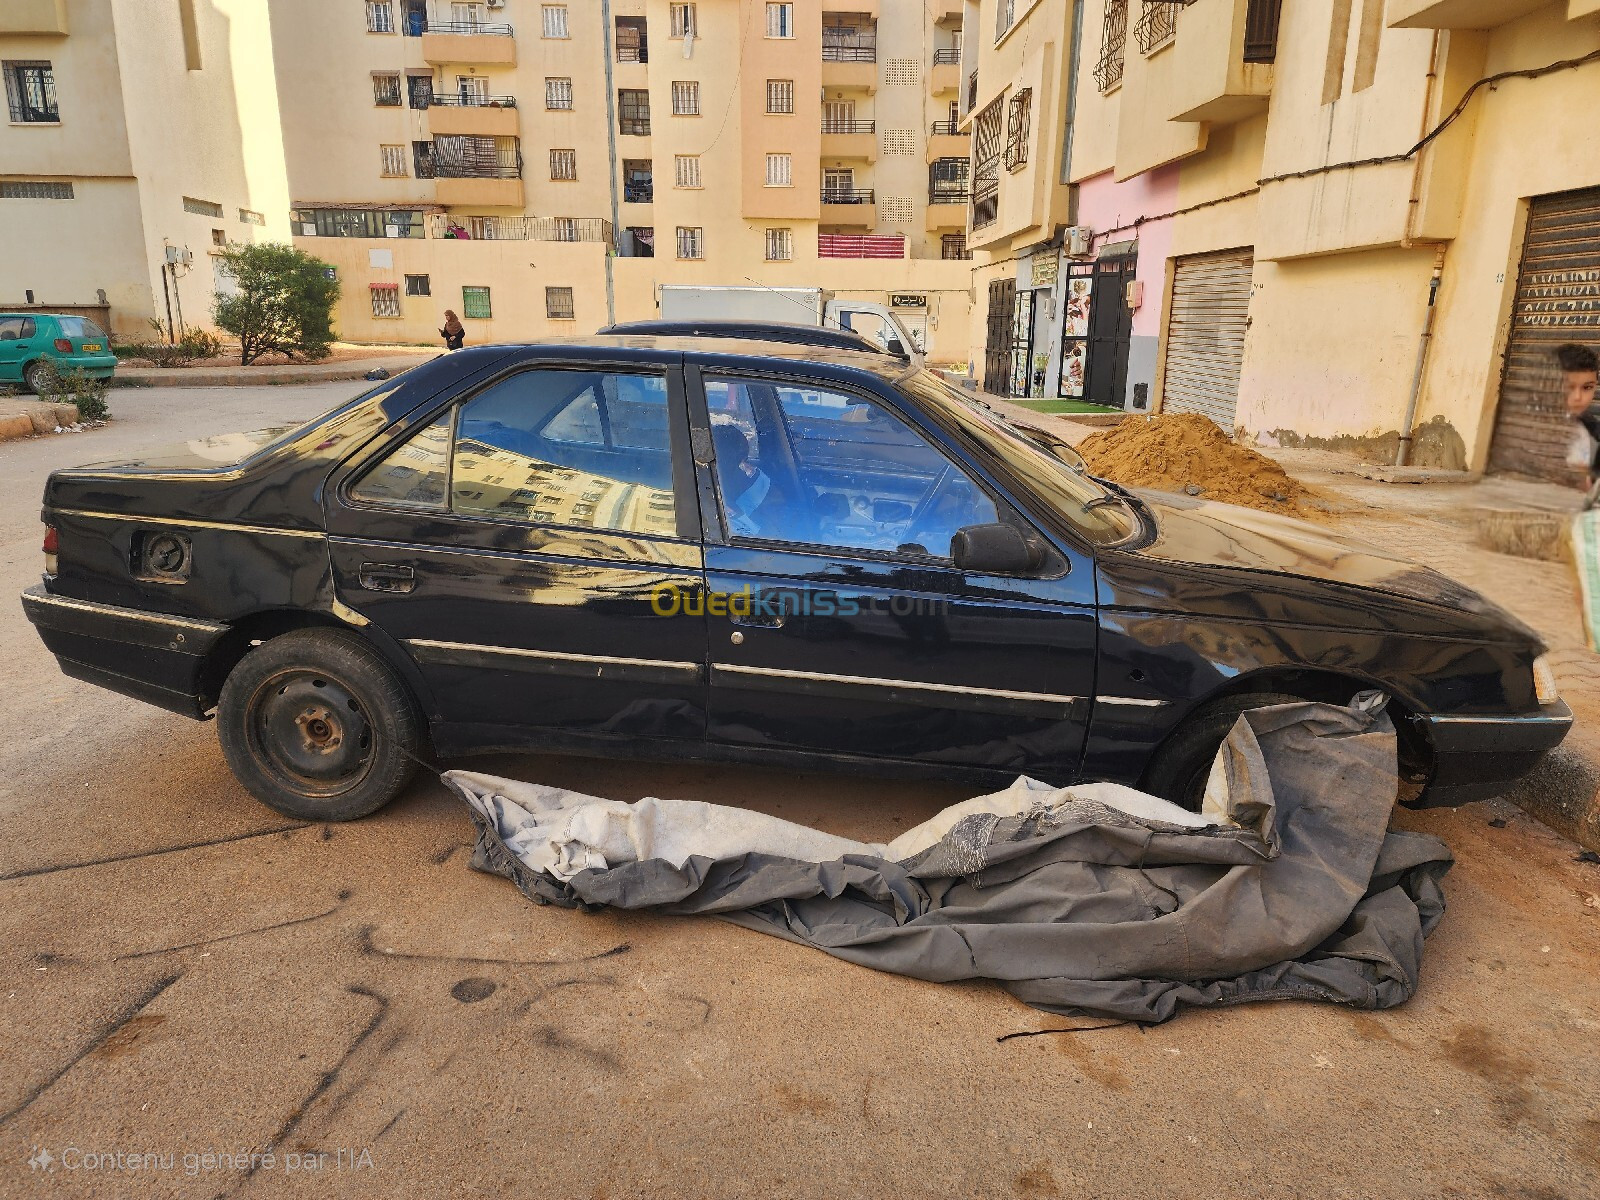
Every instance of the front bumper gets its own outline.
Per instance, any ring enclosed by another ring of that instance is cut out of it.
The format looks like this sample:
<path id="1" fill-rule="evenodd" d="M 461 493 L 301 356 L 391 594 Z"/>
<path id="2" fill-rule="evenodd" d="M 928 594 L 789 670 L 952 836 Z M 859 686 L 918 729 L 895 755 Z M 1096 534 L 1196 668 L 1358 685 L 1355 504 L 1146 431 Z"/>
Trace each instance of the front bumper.
<path id="1" fill-rule="evenodd" d="M 1425 715 L 1420 717 L 1433 752 L 1434 769 L 1428 785 L 1414 806 L 1418 807 L 1453 806 L 1498 796 L 1530 772 L 1547 752 L 1559 745 L 1573 724 L 1572 712 L 1559 700 L 1533 713 L 1510 716 L 1469 716 Z"/>
<path id="2" fill-rule="evenodd" d="M 226 624 L 99 603 L 51 594 L 38 584 L 22 592 L 23 609 L 65 674 L 190 717 L 204 718 L 212 699 L 203 694 L 203 673 L 206 657 L 230 629 Z"/>

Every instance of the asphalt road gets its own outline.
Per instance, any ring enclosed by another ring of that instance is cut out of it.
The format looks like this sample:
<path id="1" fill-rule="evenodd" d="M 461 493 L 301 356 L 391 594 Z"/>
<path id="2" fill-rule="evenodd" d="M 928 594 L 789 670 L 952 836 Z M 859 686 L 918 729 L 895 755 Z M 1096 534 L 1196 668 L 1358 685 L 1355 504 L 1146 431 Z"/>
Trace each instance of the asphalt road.
<path id="1" fill-rule="evenodd" d="M 0 604 L 0 1003 L 0 1196 L 436 1196 L 477 1192 L 579 1196 L 1097 1196 L 1582 1197 L 1600 1194 L 1600 867 L 1574 862 L 1575 848 L 1503 803 L 1399 817 L 1400 824 L 1441 834 L 1460 860 L 1445 882 L 1451 908 L 1429 946 L 1421 994 L 1404 1008 L 1376 1015 L 1283 1002 L 1184 1015 L 1168 1025 L 995 1041 L 1003 1033 L 1063 1026 L 987 985 L 941 986 L 882 975 L 714 921 L 581 913 L 531 906 L 509 883 L 468 870 L 469 820 L 437 783 L 420 780 L 384 814 L 349 826 L 296 826 L 255 803 L 227 774 L 211 728 L 63 679 L 11 600 Z M 50 469 L 313 414 L 360 386 L 113 392 L 117 420 L 101 431 L 0 444 L 0 590 L 13 595 L 38 577 L 40 487 Z M 749 770 L 522 757 L 474 765 L 628 800 L 652 793 L 749 806 L 853 836 L 883 841 L 960 797 L 954 789 Z M 251 1172 L 212 1157 L 273 1147 Z M 156 1155 L 131 1169 L 116 1153 Z"/>

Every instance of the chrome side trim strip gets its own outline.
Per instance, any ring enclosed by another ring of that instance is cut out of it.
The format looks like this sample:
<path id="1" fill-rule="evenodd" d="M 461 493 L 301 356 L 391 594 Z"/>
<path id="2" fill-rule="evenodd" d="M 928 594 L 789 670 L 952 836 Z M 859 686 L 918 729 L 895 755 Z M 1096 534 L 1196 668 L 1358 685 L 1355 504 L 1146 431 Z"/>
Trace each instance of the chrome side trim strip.
<path id="1" fill-rule="evenodd" d="M 319 530 L 291 530 L 272 527 L 198 519 L 189 519 L 138 514 L 127 514 L 60 508 L 47 511 L 61 515 L 103 520 L 137 522 L 159 526 L 175 526 L 181 528 L 204 528 L 285 537 L 326 539 L 326 532 Z"/>
<path id="2" fill-rule="evenodd" d="M 885 689 L 901 689 L 968 696 L 1068 705 L 1085 698 L 1079 696 L 975 687 L 893 679 L 852 676 L 722 663 L 713 663 L 713 670 L 731 674 L 789 679 L 799 681 L 849 685 Z"/>
<path id="3" fill-rule="evenodd" d="M 1446 716 L 1423 714 L 1421 719 L 1432 725 L 1495 726 L 1527 727 L 1546 726 L 1554 727 L 1571 725 L 1574 719 L 1571 715 L 1515 714 L 1502 716 L 1480 715 Z"/>
<path id="4" fill-rule="evenodd" d="M 1169 700 L 1126 697 L 1100 696 L 1096 698 L 1098 704 L 1124 706 L 1153 707 L 1162 707 L 1171 704 Z"/>
<path id="5" fill-rule="evenodd" d="M 550 663 L 580 664 L 591 667 L 635 667 L 669 671 L 689 677 L 698 677 L 703 669 L 700 663 L 677 660 L 664 660 L 537 650 L 524 648 L 453 642 L 430 639 L 407 639 L 405 645 L 415 649 L 447 653 L 475 654 L 522 659 Z"/>
<path id="6" fill-rule="evenodd" d="M 226 624 L 182 616 L 155 613 L 46 593 L 41 590 L 29 589 L 24 594 L 24 601 L 27 606 L 43 609 L 68 610 L 98 616 L 149 624 L 177 630 L 184 630 L 202 634 L 222 634 L 229 628 Z"/>

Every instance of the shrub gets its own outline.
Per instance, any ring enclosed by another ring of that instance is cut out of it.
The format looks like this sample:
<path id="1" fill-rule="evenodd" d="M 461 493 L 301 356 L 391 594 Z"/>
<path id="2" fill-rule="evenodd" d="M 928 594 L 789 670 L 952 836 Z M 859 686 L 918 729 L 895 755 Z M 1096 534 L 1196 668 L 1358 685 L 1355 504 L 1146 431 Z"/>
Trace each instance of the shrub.
<path id="1" fill-rule="evenodd" d="M 55 402 L 75 404 L 81 420 L 92 421 L 106 421 L 111 415 L 106 397 L 109 387 L 109 380 L 89 376 L 79 367 L 65 373 L 52 372 L 47 388 L 46 398 Z"/>
<path id="2" fill-rule="evenodd" d="M 185 366 L 194 361 L 218 357 L 224 349 L 223 339 L 209 330 L 193 328 L 187 329 L 175 343 L 167 341 L 167 327 L 158 319 L 153 318 L 148 322 L 157 335 L 156 341 L 113 348 L 131 357 L 136 357 L 150 362 L 159 367 Z"/>
<path id="3" fill-rule="evenodd" d="M 269 243 L 228 247 L 218 253 L 224 268 L 234 279 L 237 290 L 232 294 L 217 293 L 214 308 L 216 325 L 240 340 L 242 365 L 249 365 L 263 354 L 277 351 L 293 358 L 321 359 L 327 357 L 332 343 L 332 314 L 340 289 L 327 263 L 284 244 Z"/>

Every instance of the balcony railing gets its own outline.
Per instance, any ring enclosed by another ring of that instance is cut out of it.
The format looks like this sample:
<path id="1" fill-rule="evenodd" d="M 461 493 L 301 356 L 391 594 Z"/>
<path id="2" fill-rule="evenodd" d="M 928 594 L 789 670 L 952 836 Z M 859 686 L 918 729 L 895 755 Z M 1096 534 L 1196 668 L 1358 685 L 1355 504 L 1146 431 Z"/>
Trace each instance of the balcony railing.
<path id="1" fill-rule="evenodd" d="M 959 65 L 961 56 L 960 48 L 950 47 L 936 49 L 933 58 L 933 65 Z"/>
<path id="2" fill-rule="evenodd" d="M 623 189 L 623 198 L 625 203 L 653 203 L 653 181 L 649 183 L 625 183 Z"/>
<path id="3" fill-rule="evenodd" d="M 472 94 L 434 94 L 429 99 L 428 106 L 488 107 L 493 108 L 514 108 L 518 105 L 514 96 L 483 96 Z"/>
<path id="4" fill-rule="evenodd" d="M 613 243 L 613 228 L 609 221 L 600 218 L 514 217 L 470 218 L 471 230 L 459 224 L 460 219 L 446 214 L 432 214 L 429 219 L 428 235 L 436 239 L 537 241 Z"/>
<path id="5" fill-rule="evenodd" d="M 1248 63 L 1275 63 L 1280 16 L 1281 0 L 1248 0 L 1247 4 L 1243 60 Z"/>
<path id="6" fill-rule="evenodd" d="M 826 62 L 876 62 L 876 30 L 832 29 L 824 28 L 822 32 L 822 60 Z"/>
<path id="7" fill-rule="evenodd" d="M 450 21 L 448 22 L 429 22 L 422 28 L 425 33 L 505 36 L 509 37 L 514 36 L 514 27 L 506 23 L 490 23 L 471 21 Z"/>
<path id="8" fill-rule="evenodd" d="M 840 189 L 823 187 L 821 194 L 821 203 L 832 205 L 859 205 L 875 203 L 875 193 L 873 189 Z"/>
<path id="9" fill-rule="evenodd" d="M 1104 14 L 1101 45 L 1098 59 L 1094 69 L 1094 75 L 1098 89 L 1104 93 L 1119 85 L 1123 77 L 1128 0 L 1108 0 Z"/>
<path id="10" fill-rule="evenodd" d="M 435 154 L 433 168 L 435 177 L 446 178 L 516 179 L 522 176 L 522 164 L 484 164 L 451 162 L 442 160 Z"/>
<path id="11" fill-rule="evenodd" d="M 971 191 L 964 185 L 959 186 L 938 186 L 929 188 L 928 201 L 929 205 L 940 204 L 966 204 L 971 198 Z"/>
<path id="12" fill-rule="evenodd" d="M 1143 10 L 1134 27 L 1134 34 L 1141 51 L 1148 54 L 1166 44 L 1175 36 L 1177 12 L 1188 4 L 1190 0 L 1144 0 Z"/>
<path id="13" fill-rule="evenodd" d="M 832 120 L 824 118 L 821 125 L 821 133 L 826 134 L 871 134 L 875 132 L 875 120 Z"/>
<path id="14" fill-rule="evenodd" d="M 818 233 L 818 257 L 823 258 L 846 259 L 898 259 L 906 257 L 906 239 L 901 235 L 858 235 Z"/>
<path id="15" fill-rule="evenodd" d="M 959 136 L 958 122 L 954 120 L 934 121 L 930 128 L 930 135 L 935 136 Z"/>

